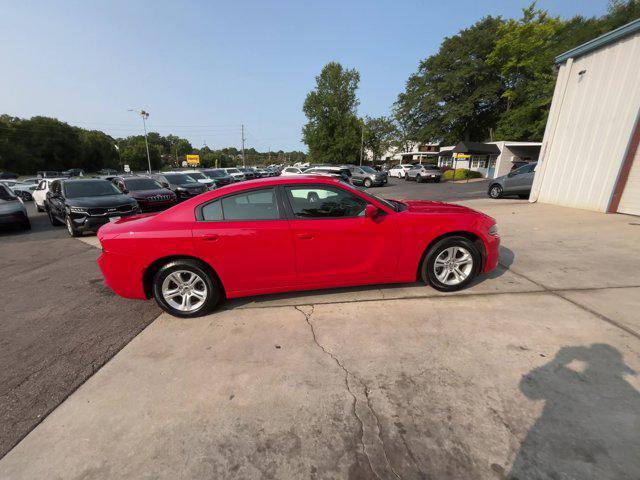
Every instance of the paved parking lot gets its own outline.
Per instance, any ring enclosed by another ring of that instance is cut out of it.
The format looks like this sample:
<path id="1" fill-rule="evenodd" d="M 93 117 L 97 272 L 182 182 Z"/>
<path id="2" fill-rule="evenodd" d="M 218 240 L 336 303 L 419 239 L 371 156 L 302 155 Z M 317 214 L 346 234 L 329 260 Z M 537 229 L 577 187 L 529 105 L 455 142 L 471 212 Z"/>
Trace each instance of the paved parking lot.
<path id="1" fill-rule="evenodd" d="M 640 223 L 633 217 L 601 214 L 512 200 L 492 201 L 484 198 L 485 182 L 456 185 L 398 185 L 375 190 L 399 198 L 436 198 L 450 188 L 449 197 L 496 216 L 502 233 L 501 267 L 465 291 L 446 295 L 419 284 L 356 288 L 264 296 L 229 302 L 222 311 L 194 320 L 182 320 L 162 315 L 138 335 L 0 461 L 0 479 L 71 478 L 514 478 L 636 478 L 640 476 L 640 377 L 640 316 Z M 84 320 L 91 324 L 112 322 L 129 308 L 154 309 L 152 302 L 128 302 L 101 292 L 117 309 Z M 97 279 L 90 246 L 66 237 L 63 242 L 83 251 L 86 272 L 76 283 Z M 100 296 L 85 287 L 84 299 Z"/>

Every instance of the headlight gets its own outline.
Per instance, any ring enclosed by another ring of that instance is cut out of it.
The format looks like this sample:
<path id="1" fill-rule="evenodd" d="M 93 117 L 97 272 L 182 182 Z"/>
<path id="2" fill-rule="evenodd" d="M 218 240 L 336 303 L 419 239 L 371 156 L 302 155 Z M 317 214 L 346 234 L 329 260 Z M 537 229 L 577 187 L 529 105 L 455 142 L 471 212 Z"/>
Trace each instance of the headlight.
<path id="1" fill-rule="evenodd" d="M 69 210 L 73 213 L 85 214 L 89 211 L 86 208 L 78 207 L 71 206 Z"/>
<path id="2" fill-rule="evenodd" d="M 497 236 L 498 234 L 498 228 L 496 223 L 489 228 L 488 233 L 491 235 Z"/>

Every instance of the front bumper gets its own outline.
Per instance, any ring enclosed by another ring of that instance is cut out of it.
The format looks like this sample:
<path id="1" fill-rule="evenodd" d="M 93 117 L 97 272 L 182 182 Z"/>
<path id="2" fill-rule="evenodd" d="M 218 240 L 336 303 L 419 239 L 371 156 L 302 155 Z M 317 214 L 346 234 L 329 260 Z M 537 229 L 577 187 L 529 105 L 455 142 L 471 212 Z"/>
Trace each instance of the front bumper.
<path id="1" fill-rule="evenodd" d="M 76 229 L 82 232 L 96 232 L 101 226 L 111 222 L 110 218 L 121 218 L 133 215 L 139 214 L 140 210 L 135 210 L 135 211 L 110 215 L 93 216 L 75 213 L 71 213 L 70 217 Z"/>
<path id="2" fill-rule="evenodd" d="M 486 235 L 485 242 L 486 256 L 484 265 L 483 272 L 489 272 L 493 270 L 498 264 L 499 259 L 500 235 Z"/>

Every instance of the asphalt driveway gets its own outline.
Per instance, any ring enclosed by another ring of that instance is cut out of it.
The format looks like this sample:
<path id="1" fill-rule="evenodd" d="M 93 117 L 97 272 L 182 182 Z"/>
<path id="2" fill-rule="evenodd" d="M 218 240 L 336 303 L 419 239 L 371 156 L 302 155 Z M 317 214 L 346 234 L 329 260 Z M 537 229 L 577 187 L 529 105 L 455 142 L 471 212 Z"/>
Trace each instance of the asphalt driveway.
<path id="1" fill-rule="evenodd" d="M 464 292 L 444 295 L 418 284 L 268 296 L 229 303 L 223 311 L 195 320 L 179 320 L 163 314 L 65 401 L 0 462 L 0 479 L 74 478 L 577 478 L 635 478 L 640 476 L 640 377 L 640 318 L 633 313 L 640 309 L 639 223 L 632 217 L 600 214 L 517 201 L 474 200 L 467 203 L 497 217 L 503 236 L 502 267 Z"/>

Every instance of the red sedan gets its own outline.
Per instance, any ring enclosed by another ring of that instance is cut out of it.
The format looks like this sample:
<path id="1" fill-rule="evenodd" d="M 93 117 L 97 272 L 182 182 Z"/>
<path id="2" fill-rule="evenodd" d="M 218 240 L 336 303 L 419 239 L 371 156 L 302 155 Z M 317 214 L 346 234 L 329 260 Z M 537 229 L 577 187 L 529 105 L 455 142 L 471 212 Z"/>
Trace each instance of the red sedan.
<path id="1" fill-rule="evenodd" d="M 332 178 L 300 175 L 262 179 L 235 184 L 202 194 L 159 214 L 128 217 L 100 228 L 98 236 L 104 251 L 98 261 L 108 285 L 118 294 L 127 298 L 146 299 L 154 297 L 162 308 L 175 316 L 190 317 L 209 313 L 223 299 L 278 292 L 370 284 L 410 282 L 420 279 L 437 290 L 452 291 L 466 287 L 478 274 L 492 270 L 498 262 L 499 237 L 494 219 L 467 207 L 428 201 L 401 201 L 381 199 Z"/>

